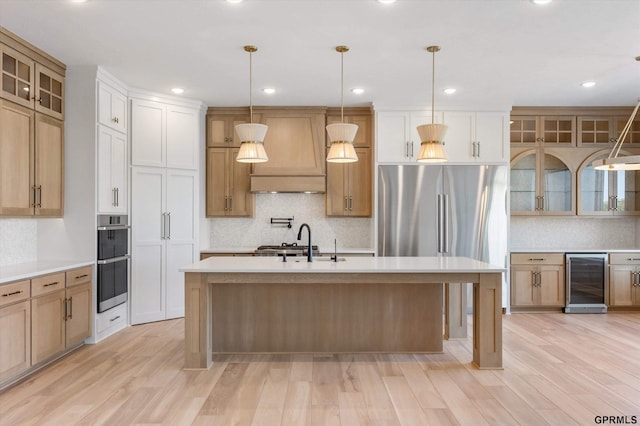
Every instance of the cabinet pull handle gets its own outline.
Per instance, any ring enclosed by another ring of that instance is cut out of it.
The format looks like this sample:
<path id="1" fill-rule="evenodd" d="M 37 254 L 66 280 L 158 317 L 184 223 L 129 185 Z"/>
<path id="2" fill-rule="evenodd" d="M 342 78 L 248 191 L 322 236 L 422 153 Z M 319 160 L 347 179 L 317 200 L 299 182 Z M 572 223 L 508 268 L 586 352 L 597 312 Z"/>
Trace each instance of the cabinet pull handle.
<path id="1" fill-rule="evenodd" d="M 40 104 L 42 104 L 42 98 L 40 97 L 41 98 L 36 98 L 34 95 L 31 99 L 36 101 Z"/>
<path id="2" fill-rule="evenodd" d="M 63 320 L 66 321 L 68 317 L 68 300 L 66 297 L 63 301 L 64 305 L 64 313 Z"/>
<path id="3" fill-rule="evenodd" d="M 112 188 L 112 206 L 116 207 L 116 198 L 115 194 L 116 188 Z"/>
<path id="4" fill-rule="evenodd" d="M 112 119 L 112 123 L 113 122 L 117 124 L 119 123 L 119 118 L 117 117 L 113 117 Z"/>
<path id="5" fill-rule="evenodd" d="M 170 239 L 171 237 L 171 214 L 169 211 L 167 214 L 167 235 L 166 239 Z"/>
<path id="6" fill-rule="evenodd" d="M 546 259 L 544 258 L 530 258 L 527 260 L 532 261 L 543 261 Z"/>
<path id="7" fill-rule="evenodd" d="M 411 157 L 415 156 L 414 155 L 414 143 L 412 140 L 410 145 L 411 147 Z"/>
<path id="8" fill-rule="evenodd" d="M 640 258 L 628 258 L 625 260 L 630 261 L 636 261 L 640 260 Z"/>
<path id="9" fill-rule="evenodd" d="M 409 141 L 406 141 L 405 144 L 405 158 L 409 158 Z"/>
<path id="10" fill-rule="evenodd" d="M 43 287 L 47 287 L 59 284 L 59 282 L 55 281 L 57 282 L 47 283 L 49 284 L 44 284 Z"/>
<path id="11" fill-rule="evenodd" d="M 31 207 L 36 207 L 36 192 L 37 190 L 35 184 L 32 188 L 32 200 Z"/>
<path id="12" fill-rule="evenodd" d="M 119 188 L 116 187 L 115 190 L 115 197 L 116 195 L 115 202 L 115 206 L 118 207 L 119 205 Z"/>
<path id="13" fill-rule="evenodd" d="M 480 151 L 480 141 L 478 141 L 476 142 L 477 146 L 477 157 L 479 158 L 481 156 Z"/>
<path id="14" fill-rule="evenodd" d="M 69 297 L 68 301 L 69 303 L 69 312 L 68 319 L 72 319 L 73 312 L 71 311 L 73 310 L 72 297 Z"/>
<path id="15" fill-rule="evenodd" d="M 37 188 L 38 200 L 36 205 L 37 207 L 41 207 L 42 199 L 42 187 L 40 184 Z"/>
<path id="16" fill-rule="evenodd" d="M 161 213 L 161 233 L 160 237 L 161 239 L 165 239 L 165 212 Z"/>
<path id="17" fill-rule="evenodd" d="M 24 291 L 20 290 L 17 290 L 19 291 L 15 291 L 10 293 L 2 294 L 2 297 L 6 297 L 22 293 Z"/>
<path id="18" fill-rule="evenodd" d="M 352 197 L 353 196 L 349 195 L 349 211 L 353 210 L 352 209 Z"/>
<path id="19" fill-rule="evenodd" d="M 233 211 L 233 206 L 232 201 L 233 203 L 233 197 L 231 196 L 229 196 L 229 211 Z"/>
<path id="20" fill-rule="evenodd" d="M 112 322 L 120 318 L 119 314 L 118 316 L 115 317 L 109 320 L 111 322 Z"/>
<path id="21" fill-rule="evenodd" d="M 343 210 L 348 210 L 348 205 L 347 196 L 344 196 L 343 199 L 344 203 L 343 201 Z"/>
<path id="22" fill-rule="evenodd" d="M 88 277 L 88 274 L 84 274 L 82 275 L 76 276 L 75 279 L 77 280 L 83 278 Z"/>

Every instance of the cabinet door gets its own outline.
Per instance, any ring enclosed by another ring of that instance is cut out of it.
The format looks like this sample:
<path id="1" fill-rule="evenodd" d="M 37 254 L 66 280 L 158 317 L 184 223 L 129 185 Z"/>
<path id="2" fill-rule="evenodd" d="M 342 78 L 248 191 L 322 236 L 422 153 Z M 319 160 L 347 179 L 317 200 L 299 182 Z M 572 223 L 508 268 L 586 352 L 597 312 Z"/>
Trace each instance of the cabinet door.
<path id="1" fill-rule="evenodd" d="M 97 175 L 98 183 L 98 213 L 111 214 L 122 214 L 127 212 L 127 146 L 126 135 L 113 131 L 102 126 L 98 126 L 98 158 L 97 165 L 98 171 Z"/>
<path id="2" fill-rule="evenodd" d="M 611 215 L 611 197 L 612 184 L 615 172 L 594 169 L 589 163 L 579 171 L 579 181 L 578 214 L 593 215 Z"/>
<path id="3" fill-rule="evenodd" d="M 533 286 L 533 274 L 534 272 L 530 266 L 511 265 L 511 304 L 514 306 L 533 306 L 536 302 L 537 287 Z"/>
<path id="4" fill-rule="evenodd" d="M 510 204 L 511 214 L 536 214 L 540 206 L 537 196 L 537 154 L 535 150 L 531 150 L 518 157 L 514 158 L 511 164 L 510 175 Z"/>
<path id="5" fill-rule="evenodd" d="M 67 306 L 66 331 L 66 346 L 68 347 L 77 343 L 91 336 L 92 332 L 92 296 L 92 287 L 91 283 L 87 283 L 67 288 L 66 291 Z"/>
<path id="6" fill-rule="evenodd" d="M 207 148 L 206 181 L 206 217 L 218 217 L 227 215 L 228 205 L 227 160 L 227 148 Z"/>
<path id="7" fill-rule="evenodd" d="M 509 120 L 508 114 L 499 112 L 479 112 L 475 114 L 475 134 L 474 141 L 476 144 L 476 160 L 481 162 L 502 163 L 507 161 L 506 137 Z"/>
<path id="8" fill-rule="evenodd" d="M 358 126 L 358 130 L 352 144 L 356 147 L 363 147 L 370 148 L 372 143 L 371 115 L 344 115 L 344 122 L 357 125 Z M 341 116 L 331 116 L 327 115 L 326 122 L 327 125 L 341 122 Z M 331 143 L 327 134 L 326 145 L 328 148 Z"/>
<path id="9" fill-rule="evenodd" d="M 133 99 L 131 103 L 131 141 L 132 165 L 151 166 L 159 167 L 165 166 L 166 162 L 164 145 L 166 140 L 166 131 L 165 127 L 166 119 L 166 106 L 160 103 L 156 102 Z"/>
<path id="10" fill-rule="evenodd" d="M 235 130 L 236 125 L 249 122 L 248 110 L 246 114 L 240 114 L 236 115 L 230 114 L 211 114 L 206 116 L 206 133 L 207 147 L 240 147 L 240 141 Z M 254 114 L 254 122 L 258 122 L 259 118 Z"/>
<path id="11" fill-rule="evenodd" d="M 165 280 L 164 268 L 165 250 L 164 236 L 165 228 L 165 207 L 164 193 L 166 174 L 164 169 L 137 167 L 132 169 L 132 195 L 131 200 L 132 234 L 131 281 L 131 324 L 138 324 L 165 319 L 165 303 L 166 297 L 164 284 Z"/>
<path id="12" fill-rule="evenodd" d="M 198 178 L 196 172 L 173 170 L 167 170 L 166 189 L 166 211 L 169 215 L 166 239 L 166 319 L 184 317 L 184 273 L 179 271 L 180 267 L 194 263 L 197 259 L 196 245 L 197 223 L 197 210 Z"/>
<path id="13" fill-rule="evenodd" d="M 198 111 L 194 109 L 168 105 L 166 115 L 167 124 L 166 127 L 166 167 L 189 169 L 193 170 L 197 169 L 198 157 L 198 150 L 199 122 Z"/>
<path id="14" fill-rule="evenodd" d="M 34 115 L 33 111 L 0 98 L 0 216 L 33 216 L 34 190 L 33 158 L 34 154 Z"/>
<path id="15" fill-rule="evenodd" d="M 0 55 L 1 71 L 2 77 L 0 81 L 0 98 L 4 98 L 21 105 L 32 109 L 34 105 L 35 87 L 34 78 L 35 80 L 35 63 L 31 59 L 8 47 L 0 44 Z"/>
<path id="16" fill-rule="evenodd" d="M 538 140 L 537 118 L 534 116 L 510 116 L 510 143 L 515 146 L 534 146 Z"/>
<path id="17" fill-rule="evenodd" d="M 367 148 L 355 148 L 359 159 L 356 163 L 348 163 L 348 179 L 347 183 L 348 191 L 348 201 L 349 215 L 359 217 L 370 217 L 372 212 L 372 187 L 371 150 Z"/>
<path id="18" fill-rule="evenodd" d="M 121 132 L 127 132 L 127 99 L 126 95 L 108 85 L 101 81 L 98 81 L 98 119 L 99 123 Z"/>
<path id="19" fill-rule="evenodd" d="M 64 120 L 64 77 L 52 71 L 41 65 L 36 63 L 35 72 L 36 70 L 36 87 L 35 110 L 39 112 L 53 117 L 59 120 Z"/>
<path id="20" fill-rule="evenodd" d="M 573 178 L 571 170 L 568 167 L 561 159 L 553 155 L 545 153 L 542 158 L 541 173 L 539 177 L 538 186 L 541 189 L 537 192 L 543 196 L 543 205 L 542 214 L 549 214 L 558 215 L 575 213 L 575 201 L 573 195 Z"/>
<path id="21" fill-rule="evenodd" d="M 411 154 L 410 146 L 411 142 L 411 133 L 409 132 L 410 120 L 409 114 L 405 112 L 378 112 L 376 120 L 376 139 L 377 161 L 383 163 L 397 163 L 410 161 L 414 158 Z M 416 155 L 419 148 L 419 139 L 417 142 L 418 146 L 413 148 Z"/>
<path id="22" fill-rule="evenodd" d="M 578 146 L 583 146 L 592 147 L 598 145 L 606 145 L 615 143 L 614 129 L 615 125 L 615 119 L 610 117 L 602 117 L 580 116 L 577 120 L 577 142 Z"/>
<path id="23" fill-rule="evenodd" d="M 448 126 L 446 134 L 444 135 L 445 147 L 449 162 L 454 162 L 464 163 L 475 162 L 476 158 L 476 148 L 474 135 L 475 117 L 475 113 L 471 112 L 444 112 L 444 124 Z"/>
<path id="24" fill-rule="evenodd" d="M 28 300 L 1 308 L 0 309 L 0 346 L 2 349 L 0 352 L 0 382 L 8 378 L 17 374 L 31 366 L 31 302 Z"/>
<path id="25" fill-rule="evenodd" d="M 327 165 L 327 176 L 326 205 L 326 216 L 348 216 L 348 173 L 349 163 L 335 163 L 329 162 Z M 361 154 L 357 152 L 359 158 Z"/>
<path id="26" fill-rule="evenodd" d="M 543 116 L 538 118 L 539 120 L 539 126 L 538 135 L 542 138 L 542 142 L 546 145 L 559 146 L 575 146 L 575 126 L 576 118 L 573 116 Z"/>
<path id="27" fill-rule="evenodd" d="M 633 305 L 633 284 L 634 278 L 633 274 L 637 271 L 637 266 L 617 265 L 610 265 L 609 286 L 609 304 L 612 306 L 629 306 Z"/>
<path id="28" fill-rule="evenodd" d="M 32 299 L 32 364 L 34 365 L 65 349 L 66 345 L 65 332 L 65 291 L 62 289 L 43 296 Z"/>
<path id="29" fill-rule="evenodd" d="M 64 122 L 57 119 L 36 113 L 35 118 L 35 182 L 37 199 L 35 212 L 36 216 L 63 217 L 64 191 Z"/>
<path id="30" fill-rule="evenodd" d="M 228 185 L 229 197 L 230 195 L 228 214 L 229 216 L 244 217 L 251 217 L 254 213 L 254 196 L 250 190 L 250 184 L 251 164 L 247 163 L 242 163 L 235 161 L 240 148 L 228 149 L 227 162 L 229 180 Z"/>
<path id="31" fill-rule="evenodd" d="M 615 179 L 613 183 L 614 187 L 615 201 L 615 206 L 614 215 L 636 215 L 640 214 L 640 171 L 634 170 L 618 170 L 620 171 L 609 172 L 614 175 Z"/>
<path id="32" fill-rule="evenodd" d="M 540 284 L 538 288 L 539 294 L 539 299 L 538 303 L 543 306 L 565 306 L 564 268 L 562 266 L 550 265 L 548 266 L 540 266 Z"/>

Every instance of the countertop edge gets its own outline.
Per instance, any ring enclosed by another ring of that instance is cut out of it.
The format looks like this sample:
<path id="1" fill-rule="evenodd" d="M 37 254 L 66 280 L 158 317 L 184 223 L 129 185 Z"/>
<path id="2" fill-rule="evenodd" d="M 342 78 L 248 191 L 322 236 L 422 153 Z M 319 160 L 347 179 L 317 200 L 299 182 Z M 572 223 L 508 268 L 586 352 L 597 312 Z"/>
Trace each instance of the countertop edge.
<path id="1" fill-rule="evenodd" d="M 72 261 L 57 260 L 53 261 L 38 261 L 4 266 L 0 267 L 0 285 L 12 282 L 49 274 L 65 271 L 88 266 L 93 266 L 96 261 Z"/>

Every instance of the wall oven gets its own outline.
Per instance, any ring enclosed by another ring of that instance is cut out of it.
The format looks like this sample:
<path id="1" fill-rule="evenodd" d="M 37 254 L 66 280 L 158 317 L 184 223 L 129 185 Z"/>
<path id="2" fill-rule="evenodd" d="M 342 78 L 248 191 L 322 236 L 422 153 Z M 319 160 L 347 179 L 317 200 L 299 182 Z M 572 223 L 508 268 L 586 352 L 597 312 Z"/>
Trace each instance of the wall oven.
<path id="1" fill-rule="evenodd" d="M 98 215 L 97 240 L 97 312 L 100 313 L 123 303 L 127 301 L 128 287 L 129 240 L 129 232 L 128 217 L 124 215 Z"/>
<path id="2" fill-rule="evenodd" d="M 564 309 L 564 313 L 606 313 L 608 301 L 608 286 L 607 253 L 565 253 L 566 277 L 566 305 Z"/>

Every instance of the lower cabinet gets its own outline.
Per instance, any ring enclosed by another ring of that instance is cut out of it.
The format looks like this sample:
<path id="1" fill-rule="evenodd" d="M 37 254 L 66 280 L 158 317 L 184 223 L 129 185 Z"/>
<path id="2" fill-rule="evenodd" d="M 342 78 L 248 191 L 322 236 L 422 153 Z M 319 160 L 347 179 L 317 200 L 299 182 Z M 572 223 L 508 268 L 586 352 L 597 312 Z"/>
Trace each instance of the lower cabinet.
<path id="1" fill-rule="evenodd" d="M 92 266 L 35 277 L 31 279 L 0 285 L 0 388 L 5 384 L 26 373 L 30 368 L 48 360 L 80 343 L 92 335 Z"/>
<path id="2" fill-rule="evenodd" d="M 564 257 L 563 253 L 513 253 L 511 257 L 511 308 L 536 308 L 541 307 L 552 308 L 565 306 L 565 290 Z"/>
<path id="3" fill-rule="evenodd" d="M 616 307 L 640 307 L 640 253 L 616 253 L 609 256 L 609 306 Z"/>

